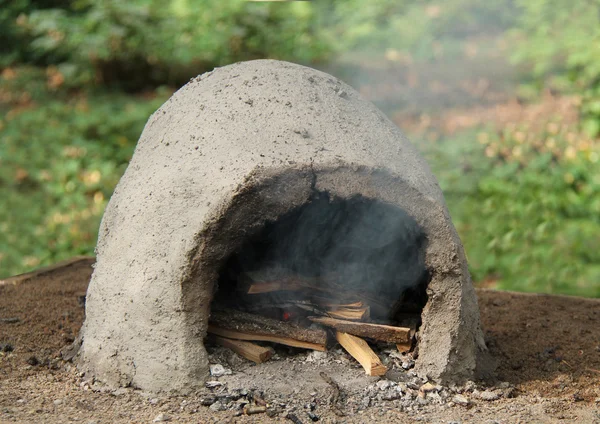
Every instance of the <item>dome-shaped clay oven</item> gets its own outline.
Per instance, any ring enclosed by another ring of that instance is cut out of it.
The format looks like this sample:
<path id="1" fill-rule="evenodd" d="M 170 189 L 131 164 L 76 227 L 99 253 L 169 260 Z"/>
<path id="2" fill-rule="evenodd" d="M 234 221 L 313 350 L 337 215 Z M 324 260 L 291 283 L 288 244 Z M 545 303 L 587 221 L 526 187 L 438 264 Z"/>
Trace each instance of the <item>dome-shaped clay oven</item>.
<path id="1" fill-rule="evenodd" d="M 389 233 L 412 227 L 412 234 L 400 240 L 419 240 L 421 253 L 407 256 L 422 262 L 422 271 L 410 273 L 422 280 L 426 274 L 426 302 L 422 305 L 416 372 L 443 383 L 474 378 L 485 347 L 480 327 L 479 312 L 463 249 L 452 223 L 440 189 L 424 160 L 400 131 L 376 107 L 343 82 L 323 72 L 286 62 L 261 60 L 230 65 L 195 78 L 173 95 L 148 121 L 133 156 L 106 209 L 100 228 L 95 269 L 88 291 L 79 366 L 96 379 L 112 386 L 129 385 L 149 391 L 186 391 L 203 384 L 208 376 L 207 354 L 203 344 L 213 297 L 219 278 L 232 255 L 240 254 L 246 241 L 274 223 L 325 196 L 333 202 L 377 202 L 381 216 L 393 216 L 396 209 L 409 225 L 390 225 Z M 369 241 L 378 244 L 380 230 Z"/>

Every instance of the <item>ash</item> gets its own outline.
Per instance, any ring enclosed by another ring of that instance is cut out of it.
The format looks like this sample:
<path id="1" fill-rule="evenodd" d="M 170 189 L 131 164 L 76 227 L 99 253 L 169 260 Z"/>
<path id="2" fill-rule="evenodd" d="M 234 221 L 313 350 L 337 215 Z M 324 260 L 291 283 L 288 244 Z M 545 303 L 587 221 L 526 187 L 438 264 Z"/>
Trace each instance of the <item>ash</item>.
<path id="1" fill-rule="evenodd" d="M 348 354 L 339 348 L 325 352 L 309 351 L 276 345 L 276 352 L 268 363 L 256 364 L 246 360 L 230 350 L 220 347 L 208 347 L 210 362 L 219 372 L 211 376 L 204 389 L 199 393 L 201 405 L 215 411 L 228 411 L 233 417 L 257 412 L 265 414 L 272 418 L 280 417 L 295 423 L 322 422 L 336 422 L 344 417 L 367 418 L 385 414 L 387 410 L 403 411 L 409 415 L 422 413 L 424 409 L 440 409 L 458 407 L 470 408 L 475 400 L 494 401 L 503 397 L 511 397 L 513 390 L 506 382 L 493 389 L 483 390 L 471 381 L 462 387 L 444 387 L 417 377 L 413 371 L 414 361 L 411 353 L 402 354 L 391 348 L 378 348 L 378 355 L 389 370 L 384 377 L 373 377 L 365 375 L 363 368 Z"/>

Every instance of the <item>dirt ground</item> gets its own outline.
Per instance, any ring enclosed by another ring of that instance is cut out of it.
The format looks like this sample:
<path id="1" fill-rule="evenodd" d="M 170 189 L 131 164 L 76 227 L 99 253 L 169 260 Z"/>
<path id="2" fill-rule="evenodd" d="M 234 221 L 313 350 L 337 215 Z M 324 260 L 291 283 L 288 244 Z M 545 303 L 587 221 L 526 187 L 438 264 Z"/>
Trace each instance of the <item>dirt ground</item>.
<path id="1" fill-rule="evenodd" d="M 337 348 L 323 356 L 300 351 L 278 350 L 274 360 L 261 365 L 254 365 L 222 349 L 210 349 L 211 360 L 222 364 L 234 373 L 213 379 L 213 386 L 188 396 L 158 396 L 131 389 L 109 390 L 79 374 L 73 365 L 60 360 L 60 350 L 76 337 L 84 316 L 83 298 L 91 272 L 91 261 L 80 262 L 18 283 L 0 284 L 0 422 L 41 423 L 82 422 L 86 423 L 155 422 L 163 421 L 193 423 L 232 422 L 288 422 L 361 423 L 366 422 L 489 423 L 562 422 L 600 423 L 600 300 L 479 290 L 478 295 L 487 343 L 498 361 L 497 382 L 478 382 L 459 388 L 437 388 L 424 396 L 418 395 L 420 382 L 409 371 L 393 369 L 385 378 L 367 377 L 351 358 Z M 269 414 L 243 415 L 232 406 L 243 405 L 249 399 L 258 406 L 267 403 Z M 325 371 L 339 386 L 339 392 L 318 374 Z"/>

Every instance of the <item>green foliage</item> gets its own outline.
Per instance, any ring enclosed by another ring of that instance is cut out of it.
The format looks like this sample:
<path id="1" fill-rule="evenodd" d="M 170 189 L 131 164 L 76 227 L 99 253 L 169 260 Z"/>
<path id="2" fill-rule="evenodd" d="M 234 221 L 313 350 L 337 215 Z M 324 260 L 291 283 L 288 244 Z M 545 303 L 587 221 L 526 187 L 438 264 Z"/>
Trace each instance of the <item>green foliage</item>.
<path id="1" fill-rule="evenodd" d="M 441 144 L 428 145 L 425 150 L 445 194 L 453 220 L 464 243 L 474 281 L 498 280 L 500 288 L 524 291 L 561 293 L 600 297 L 600 252 L 595 245 L 600 235 L 600 145 L 584 138 L 580 139 L 552 133 L 526 136 L 524 132 L 507 130 L 500 134 L 480 133 L 479 144 L 473 143 L 474 135 L 466 134 L 464 140 L 446 140 Z M 451 169 L 447 168 L 449 163 L 461 165 Z"/>
<path id="2" fill-rule="evenodd" d="M 445 45 L 455 45 L 457 40 L 463 40 L 474 34 L 497 34 L 507 29 L 514 20 L 513 0 L 503 0 L 492 2 L 481 0 L 450 0 L 443 2 L 428 0 L 418 1 L 400 0 L 348 0 L 343 2 L 315 1 L 315 7 L 319 12 L 315 15 L 320 19 L 321 37 L 328 40 L 338 53 L 356 49 L 366 51 L 392 49 L 401 51 L 406 55 L 422 59 L 430 59 L 439 54 Z M 457 54 L 449 48 L 448 54 Z"/>
<path id="3" fill-rule="evenodd" d="M 463 39 L 482 30 L 500 32 L 513 20 L 512 0 L 504 0 L 491 4 L 482 0 L 451 0 L 443 3 L 427 0 L 416 2 L 405 0 L 350 0 L 342 2 L 319 0 L 312 2 L 266 3 L 235 0 L 216 2 L 209 0 L 138 0 L 125 2 L 118 0 L 17 0 L 0 9 L 0 25 L 4 30 L 0 38 L 0 67 L 22 62 L 56 66 L 69 87 L 78 87 L 94 84 L 116 84 L 128 90 L 138 90 L 162 84 L 182 84 L 191 77 L 217 66 L 240 60 L 263 58 L 291 59 L 305 63 L 322 60 L 332 52 L 343 52 L 353 49 L 390 48 L 400 50 L 406 55 L 429 59 L 439 52 L 441 39 Z"/>
<path id="4" fill-rule="evenodd" d="M 516 48 L 513 57 L 516 62 L 529 65 L 532 77 L 536 79 L 538 85 L 545 81 L 551 88 L 583 95 L 582 111 L 583 115 L 582 124 L 585 130 L 592 136 L 600 135 L 600 13 L 600 0 L 571 1 L 567 0 L 517 0 L 521 11 L 517 27 L 512 33 Z"/>
<path id="5" fill-rule="evenodd" d="M 313 10 L 310 3 L 278 4 L 256 3 L 239 0 L 216 2 L 209 0 L 139 0 L 128 2 L 117 0 L 74 0 L 55 7 L 39 8 L 34 0 L 19 0 L 0 13 L 0 24 L 9 29 L 6 41 L 11 49 L 0 56 L 0 67 L 24 60 L 34 61 L 39 64 L 56 65 L 68 86 L 75 87 L 99 83 L 116 84 L 128 90 L 137 90 L 162 84 L 181 84 L 190 78 L 214 67 L 240 60 L 269 57 L 307 61 L 319 60 L 329 49 L 317 36 L 312 24 Z"/>
<path id="6" fill-rule="evenodd" d="M 0 277 L 14 274 L 79 254 L 93 254 L 100 219 L 107 201 L 127 164 L 142 128 L 149 116 L 166 98 L 166 93 L 152 99 L 136 98 L 116 93 L 78 94 L 67 99 L 40 91 L 24 99 L 16 96 L 13 108 L 0 119 L 0 196 L 3 206 L 0 210 Z M 30 80 L 32 73 L 28 73 L 23 81 L 19 75 L 9 82 L 14 89 Z M 6 89 L 7 84 L 4 80 L 0 85 L 0 92 Z"/>

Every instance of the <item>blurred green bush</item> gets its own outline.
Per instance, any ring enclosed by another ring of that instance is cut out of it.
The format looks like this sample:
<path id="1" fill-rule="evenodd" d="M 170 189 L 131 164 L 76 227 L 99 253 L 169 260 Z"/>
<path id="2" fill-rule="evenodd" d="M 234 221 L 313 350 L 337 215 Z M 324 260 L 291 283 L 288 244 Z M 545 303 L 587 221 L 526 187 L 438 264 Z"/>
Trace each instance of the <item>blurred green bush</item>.
<path id="1" fill-rule="evenodd" d="M 99 222 L 105 206 L 130 158 L 142 128 L 149 116 L 167 97 L 168 93 L 153 94 L 151 98 L 134 97 L 115 92 L 89 94 L 55 93 L 45 91 L 45 73 L 37 69 L 21 69 L 7 79 L 6 74 L 0 81 L 0 93 L 13 93 L 12 106 L 0 120 L 0 196 L 3 206 L 0 210 L 0 273 L 3 277 L 80 254 L 93 254 Z"/>
<path id="2" fill-rule="evenodd" d="M 0 25 L 3 29 L 0 39 L 0 67 L 25 62 L 40 65 L 56 65 L 69 87 L 97 85 L 116 85 L 128 91 L 152 87 L 163 84 L 181 85 L 190 78 L 215 67 L 236 61 L 272 57 L 302 61 L 311 61 L 324 57 L 329 51 L 329 47 L 321 41 L 313 24 L 314 10 L 308 2 L 297 2 L 286 5 L 248 2 L 243 0 L 216 2 L 209 0 L 139 0 L 131 1 L 109 0 L 17 0 L 2 6 L 0 13 Z"/>
<path id="3" fill-rule="evenodd" d="M 513 54 L 513 61 L 528 66 L 531 73 L 530 85 L 524 87 L 536 94 L 544 87 L 563 92 L 568 92 L 582 95 L 582 126 L 590 136 L 600 136 L 600 0 L 571 1 L 567 0 L 516 0 L 521 11 L 512 33 L 515 50 Z"/>
<path id="4" fill-rule="evenodd" d="M 529 131 L 525 128 L 507 128 L 498 133 L 492 131 L 466 135 L 462 138 L 424 145 L 424 152 L 439 180 L 455 224 L 465 246 L 473 279 L 479 282 L 488 280 L 491 286 L 520 291 L 562 293 L 600 298 L 600 252 L 597 248 L 600 232 L 600 142 L 573 131 L 565 126 L 550 121 L 545 132 Z M 449 168 L 448 163 L 457 165 Z"/>

